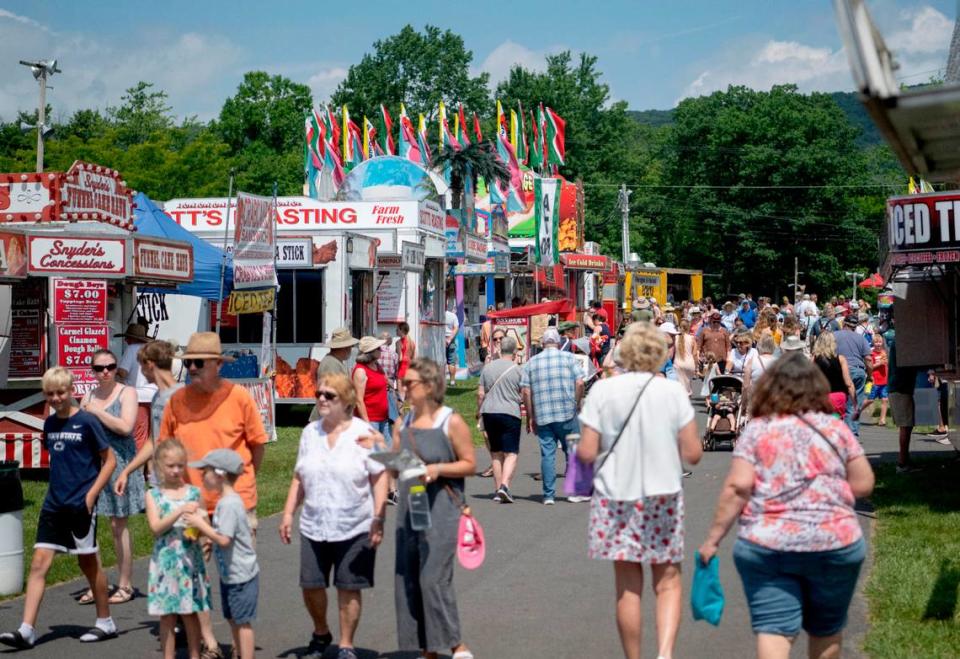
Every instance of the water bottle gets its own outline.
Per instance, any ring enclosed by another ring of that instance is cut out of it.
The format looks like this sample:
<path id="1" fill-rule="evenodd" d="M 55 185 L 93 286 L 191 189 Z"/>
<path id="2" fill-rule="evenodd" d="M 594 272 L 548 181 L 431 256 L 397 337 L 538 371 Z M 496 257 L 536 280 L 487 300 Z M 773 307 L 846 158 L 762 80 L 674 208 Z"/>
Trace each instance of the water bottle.
<path id="1" fill-rule="evenodd" d="M 418 484 L 410 487 L 408 495 L 408 504 L 411 528 L 415 531 L 423 531 L 429 529 L 431 525 L 430 505 L 428 495 L 424 485 Z"/>

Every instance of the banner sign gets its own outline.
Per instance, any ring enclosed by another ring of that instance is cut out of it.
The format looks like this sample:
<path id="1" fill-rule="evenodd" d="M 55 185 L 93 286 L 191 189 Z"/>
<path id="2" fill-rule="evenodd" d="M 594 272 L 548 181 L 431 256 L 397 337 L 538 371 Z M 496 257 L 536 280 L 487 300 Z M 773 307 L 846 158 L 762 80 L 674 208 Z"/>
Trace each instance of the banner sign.
<path id="1" fill-rule="evenodd" d="M 171 280 L 189 282 L 193 281 L 194 275 L 193 246 L 188 244 L 180 242 L 174 243 L 153 239 L 140 238 L 135 236 L 133 240 L 134 260 L 133 265 L 134 275 L 139 278 Z"/>
<path id="2" fill-rule="evenodd" d="M 276 264 L 278 269 L 313 268 L 313 243 L 311 238 L 306 238 L 278 240 L 276 246 Z"/>
<path id="3" fill-rule="evenodd" d="M 54 287 L 54 323 L 104 323 L 107 319 L 107 306 L 108 296 L 107 281 L 95 279 L 70 279 L 56 278 L 53 283 Z"/>
<path id="4" fill-rule="evenodd" d="M 132 226 L 133 214 L 132 191 L 128 190 L 117 171 L 109 168 L 76 160 L 65 175 L 62 186 L 62 204 L 61 213 L 65 215 L 64 219 L 77 220 L 97 220 L 123 227 Z"/>
<path id="5" fill-rule="evenodd" d="M 275 421 L 275 402 L 273 382 L 268 378 L 246 378 L 244 379 L 230 379 L 232 383 L 243 387 L 250 393 L 257 407 L 260 411 L 262 421 L 267 434 L 272 442 L 277 440 Z"/>
<path id="6" fill-rule="evenodd" d="M 241 289 L 272 287 L 276 284 L 275 257 L 275 231 L 273 199 L 240 192 L 237 197 L 235 220 L 233 259 L 234 271 L 234 288 Z"/>
<path id="7" fill-rule="evenodd" d="M 594 255 L 570 253 L 566 253 L 562 255 L 561 260 L 564 266 L 569 269 L 589 270 L 601 272 L 610 268 L 610 262 L 608 257 L 603 255 Z"/>
<path id="8" fill-rule="evenodd" d="M 93 355 L 97 350 L 109 348 L 110 328 L 107 323 L 90 323 L 88 324 L 59 324 L 55 326 L 57 364 L 70 370 L 74 377 L 74 395 L 83 396 L 96 386 L 96 381 L 90 367 Z"/>
<path id="9" fill-rule="evenodd" d="M 510 256 L 509 252 L 496 252 L 492 258 L 494 265 L 495 274 L 504 275 L 510 274 Z"/>
<path id="10" fill-rule="evenodd" d="M 9 278 L 25 278 L 27 274 L 27 259 L 26 236 L 22 234 L 0 232 L 0 277 Z"/>
<path id="11" fill-rule="evenodd" d="M 402 266 L 402 258 L 400 254 L 377 254 L 377 268 L 380 270 L 400 270 Z"/>
<path id="12" fill-rule="evenodd" d="M 385 270 L 379 272 L 376 294 L 376 309 L 378 322 L 395 323 L 406 320 L 406 310 L 404 285 L 406 272 L 399 270 Z"/>
<path id="13" fill-rule="evenodd" d="M 0 221 L 7 222 L 34 221 L 54 221 L 60 219 L 60 201 L 59 190 L 62 176 L 57 173 L 15 173 L 13 174 L 0 174 Z"/>
<path id="14" fill-rule="evenodd" d="M 228 299 L 229 301 L 227 312 L 232 315 L 255 313 L 260 313 L 273 310 L 275 303 L 276 288 L 269 288 L 268 289 L 254 290 L 232 291 Z"/>
<path id="15" fill-rule="evenodd" d="M 50 237 L 30 235 L 28 239 L 29 265 L 29 274 L 43 274 L 52 273 L 68 275 L 85 274 L 93 274 L 103 277 L 123 277 L 126 273 L 126 240 L 121 238 L 102 238 L 98 239 L 86 238 Z"/>
<path id="16" fill-rule="evenodd" d="M 425 247 L 421 244 L 404 241 L 401 244 L 401 269 L 410 272 L 423 272 L 425 267 Z"/>
<path id="17" fill-rule="evenodd" d="M 439 205 L 431 201 L 401 201 L 383 202 L 361 201 L 320 201 L 307 197 L 278 197 L 276 209 L 272 213 L 277 231 L 282 233 L 292 231 L 301 233 L 305 230 L 320 228 L 341 228 L 353 230 L 418 228 L 440 235 L 444 230 L 444 214 Z M 223 232 L 227 206 L 227 198 L 200 198 L 196 199 L 175 199 L 163 203 L 164 211 L 183 227 L 192 232 Z M 237 218 L 237 201 L 230 214 L 230 229 L 234 228 Z"/>
<path id="18" fill-rule="evenodd" d="M 536 234 L 535 238 L 536 263 L 541 266 L 551 266 L 558 263 L 558 253 L 556 239 L 556 229 L 559 215 L 558 200 L 559 179 L 536 178 L 534 183 L 535 201 Z"/>
<path id="19" fill-rule="evenodd" d="M 12 288 L 11 313 L 11 346 L 8 377 L 13 378 L 28 378 L 41 377 L 46 367 L 47 352 L 45 307 L 46 297 L 44 293 L 46 281 L 41 280 L 28 280 Z"/>
<path id="20" fill-rule="evenodd" d="M 477 263 L 485 263 L 487 259 L 487 241 L 482 237 L 475 233 L 463 231 L 464 245 L 464 252 L 465 258 L 469 261 Z"/>
<path id="21" fill-rule="evenodd" d="M 909 195 L 887 199 L 888 242 L 889 246 L 888 265 L 929 265 L 960 262 L 960 192 Z"/>

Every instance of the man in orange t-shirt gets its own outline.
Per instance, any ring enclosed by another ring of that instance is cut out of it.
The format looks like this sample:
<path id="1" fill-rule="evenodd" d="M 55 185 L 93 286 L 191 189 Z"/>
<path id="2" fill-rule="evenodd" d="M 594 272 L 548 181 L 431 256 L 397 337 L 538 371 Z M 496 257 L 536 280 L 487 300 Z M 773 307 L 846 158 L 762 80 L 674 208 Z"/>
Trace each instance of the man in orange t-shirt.
<path id="1" fill-rule="evenodd" d="M 201 332 L 192 335 L 185 352 L 181 358 L 190 375 L 190 384 L 173 395 L 163 415 L 159 437 L 160 441 L 176 437 L 186 446 L 188 462 L 201 460 L 209 451 L 220 448 L 232 449 L 240 455 L 244 463 L 244 472 L 233 486 L 244 502 L 252 528 L 256 528 L 256 507 L 257 503 L 256 474 L 262 459 L 267 438 L 259 410 L 250 394 L 243 388 L 220 377 L 219 370 L 222 363 L 227 360 L 222 354 L 220 339 L 215 332 Z M 186 481 L 202 489 L 205 506 L 211 514 L 217 503 L 216 495 L 202 488 L 202 471 L 188 467 Z"/>

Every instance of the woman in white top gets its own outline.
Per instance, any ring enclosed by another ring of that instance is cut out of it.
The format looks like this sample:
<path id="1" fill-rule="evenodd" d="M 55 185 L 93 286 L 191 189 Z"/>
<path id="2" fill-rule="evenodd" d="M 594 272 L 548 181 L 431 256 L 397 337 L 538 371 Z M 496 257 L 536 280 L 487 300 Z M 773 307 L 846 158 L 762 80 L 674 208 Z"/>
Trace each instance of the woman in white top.
<path id="1" fill-rule="evenodd" d="M 339 607 L 340 655 L 350 657 L 343 649 L 353 652 L 353 636 L 358 625 L 361 607 L 361 589 L 372 588 L 376 547 L 382 542 L 387 489 L 384 466 L 369 458 L 371 436 L 383 443 L 383 438 L 366 422 L 353 416 L 358 396 L 348 376 L 336 372 L 320 376 L 316 390 L 318 419 L 305 427 L 301 435 L 299 451 L 279 530 L 282 543 L 290 544 L 295 511 L 302 502 L 303 508 L 300 518 L 300 582 L 306 607 L 314 626 L 308 652 L 320 656 L 333 641 L 326 619 L 327 604 L 326 587 L 336 586 Z"/>
<path id="2" fill-rule="evenodd" d="M 752 346 L 753 341 L 752 334 L 748 331 L 742 331 L 737 333 L 733 337 L 734 346 L 728 354 L 726 365 L 726 374 L 742 376 L 747 362 L 751 357 L 755 357 L 758 353 Z"/>
<path id="3" fill-rule="evenodd" d="M 693 409 L 681 383 L 656 377 L 667 357 L 666 338 L 650 323 L 632 323 L 620 344 L 620 358 L 627 372 L 616 378 L 599 381 L 591 390 L 580 415 L 582 437 L 577 456 L 586 463 L 597 462 L 589 528 L 589 556 L 614 561 L 617 596 L 617 621 L 625 656 L 631 659 L 641 656 L 641 599 L 644 562 L 651 565 L 654 589 L 657 594 L 657 619 L 659 655 L 668 659 L 672 654 L 681 617 L 681 566 L 683 559 L 683 529 L 682 462 L 697 465 L 702 455 Z"/>
<path id="4" fill-rule="evenodd" d="M 776 359 L 775 354 L 777 347 L 773 336 L 769 335 L 764 335 L 758 343 L 756 354 L 748 357 L 744 366 L 743 390 L 746 394 L 749 390 L 770 367 Z"/>

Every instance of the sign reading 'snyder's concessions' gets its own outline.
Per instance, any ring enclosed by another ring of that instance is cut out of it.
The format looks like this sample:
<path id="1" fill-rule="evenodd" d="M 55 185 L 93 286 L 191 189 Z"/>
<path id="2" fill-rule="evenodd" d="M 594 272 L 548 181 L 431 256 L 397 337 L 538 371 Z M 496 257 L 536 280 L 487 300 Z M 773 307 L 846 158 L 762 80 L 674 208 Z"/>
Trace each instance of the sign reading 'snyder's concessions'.
<path id="1" fill-rule="evenodd" d="M 123 276 L 126 271 L 126 242 L 123 238 L 97 239 L 57 237 L 28 236 L 29 274 L 58 273 L 67 275 L 86 274 L 94 274 L 102 276 Z"/>
<path id="2" fill-rule="evenodd" d="M 443 234 L 444 214 L 435 202 L 397 201 L 381 202 L 359 201 L 352 202 L 320 201 L 305 197 L 278 197 L 274 217 L 276 229 L 281 232 L 320 228 L 372 229 L 419 228 L 439 234 Z M 206 199 L 175 199 L 163 203 L 164 211 L 182 226 L 193 232 L 204 232 L 223 231 L 227 213 L 227 198 L 210 198 Z M 230 211 L 229 229 L 234 229 L 237 215 L 236 202 Z"/>

